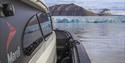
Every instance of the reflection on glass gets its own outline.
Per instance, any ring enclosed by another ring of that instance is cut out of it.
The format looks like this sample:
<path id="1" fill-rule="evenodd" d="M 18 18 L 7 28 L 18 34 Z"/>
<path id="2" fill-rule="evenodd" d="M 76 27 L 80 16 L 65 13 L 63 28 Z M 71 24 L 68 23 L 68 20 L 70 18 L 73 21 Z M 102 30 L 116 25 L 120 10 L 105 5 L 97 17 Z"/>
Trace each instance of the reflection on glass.
<path id="1" fill-rule="evenodd" d="M 50 18 L 47 14 L 43 13 L 40 13 L 42 14 L 39 14 L 39 18 L 41 29 L 42 27 L 43 35 L 45 36 L 51 33 L 52 32 L 52 28 L 51 24 L 52 26 Z"/>
<path id="2" fill-rule="evenodd" d="M 39 39 L 41 39 L 42 36 L 41 33 L 37 20 L 37 18 L 35 17 L 33 17 L 28 24 L 25 30 L 24 34 L 24 38 L 23 42 L 24 44 L 24 48 L 28 47 L 33 43 Z"/>

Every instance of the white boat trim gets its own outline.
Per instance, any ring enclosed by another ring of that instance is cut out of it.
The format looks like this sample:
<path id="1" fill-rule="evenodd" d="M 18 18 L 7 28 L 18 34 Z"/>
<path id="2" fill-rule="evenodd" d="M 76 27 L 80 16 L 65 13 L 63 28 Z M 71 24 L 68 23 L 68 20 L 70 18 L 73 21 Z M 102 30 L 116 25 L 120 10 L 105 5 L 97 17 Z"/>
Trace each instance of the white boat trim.
<path id="1" fill-rule="evenodd" d="M 25 3 L 38 9 L 42 11 L 46 11 L 48 14 L 47 8 L 38 0 L 20 0 Z"/>
<path id="2" fill-rule="evenodd" d="M 52 63 L 52 62 L 56 63 L 56 57 L 57 59 L 56 55 L 57 57 L 56 52 L 56 36 L 54 31 L 47 41 L 46 40 L 40 48 L 31 59 L 29 62 L 30 63 Z"/>

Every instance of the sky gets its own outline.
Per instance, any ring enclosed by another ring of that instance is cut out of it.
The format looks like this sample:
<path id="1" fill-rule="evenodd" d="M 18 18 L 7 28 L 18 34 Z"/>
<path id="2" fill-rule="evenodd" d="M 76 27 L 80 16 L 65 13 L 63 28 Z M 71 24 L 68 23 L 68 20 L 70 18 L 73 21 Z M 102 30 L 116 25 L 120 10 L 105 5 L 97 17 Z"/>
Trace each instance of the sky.
<path id="1" fill-rule="evenodd" d="M 111 9 L 111 13 L 118 15 L 125 15 L 125 0 L 45 0 L 45 1 L 49 7 L 50 6 L 57 4 L 65 4 L 74 3 L 80 6 L 85 8 L 94 12 L 99 12 L 100 10 L 101 9 L 106 8 Z"/>

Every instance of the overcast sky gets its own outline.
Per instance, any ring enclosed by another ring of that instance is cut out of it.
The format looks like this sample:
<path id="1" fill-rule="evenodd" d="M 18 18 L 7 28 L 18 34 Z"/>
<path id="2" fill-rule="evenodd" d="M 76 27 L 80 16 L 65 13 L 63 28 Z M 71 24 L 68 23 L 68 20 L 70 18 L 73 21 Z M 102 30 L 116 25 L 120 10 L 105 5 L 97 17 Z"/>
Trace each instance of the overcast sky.
<path id="1" fill-rule="evenodd" d="M 111 13 L 112 12 L 115 14 L 121 14 L 125 15 L 125 0 L 45 0 L 46 3 L 50 6 L 57 4 L 63 4 L 74 3 L 87 9 L 93 9 L 93 11 L 99 11 L 99 9 L 107 8 L 111 9 Z"/>

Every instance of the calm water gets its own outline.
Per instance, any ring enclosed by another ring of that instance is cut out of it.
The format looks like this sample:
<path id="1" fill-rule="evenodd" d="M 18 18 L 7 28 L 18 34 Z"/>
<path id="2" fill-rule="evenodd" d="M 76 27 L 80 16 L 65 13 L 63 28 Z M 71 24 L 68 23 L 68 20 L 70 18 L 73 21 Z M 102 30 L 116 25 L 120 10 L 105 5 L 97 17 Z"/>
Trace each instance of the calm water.
<path id="1" fill-rule="evenodd" d="M 95 17 L 97 16 L 93 17 L 90 16 L 86 17 L 76 17 L 68 16 L 70 17 L 62 16 L 64 17 L 60 16 L 56 16 L 55 19 L 56 20 L 54 24 L 55 28 L 63 30 L 66 30 L 72 33 L 73 36 L 74 34 L 74 38 L 80 41 L 85 47 L 92 62 L 93 63 L 125 63 L 125 33 L 125 16 L 115 16 Z"/>

